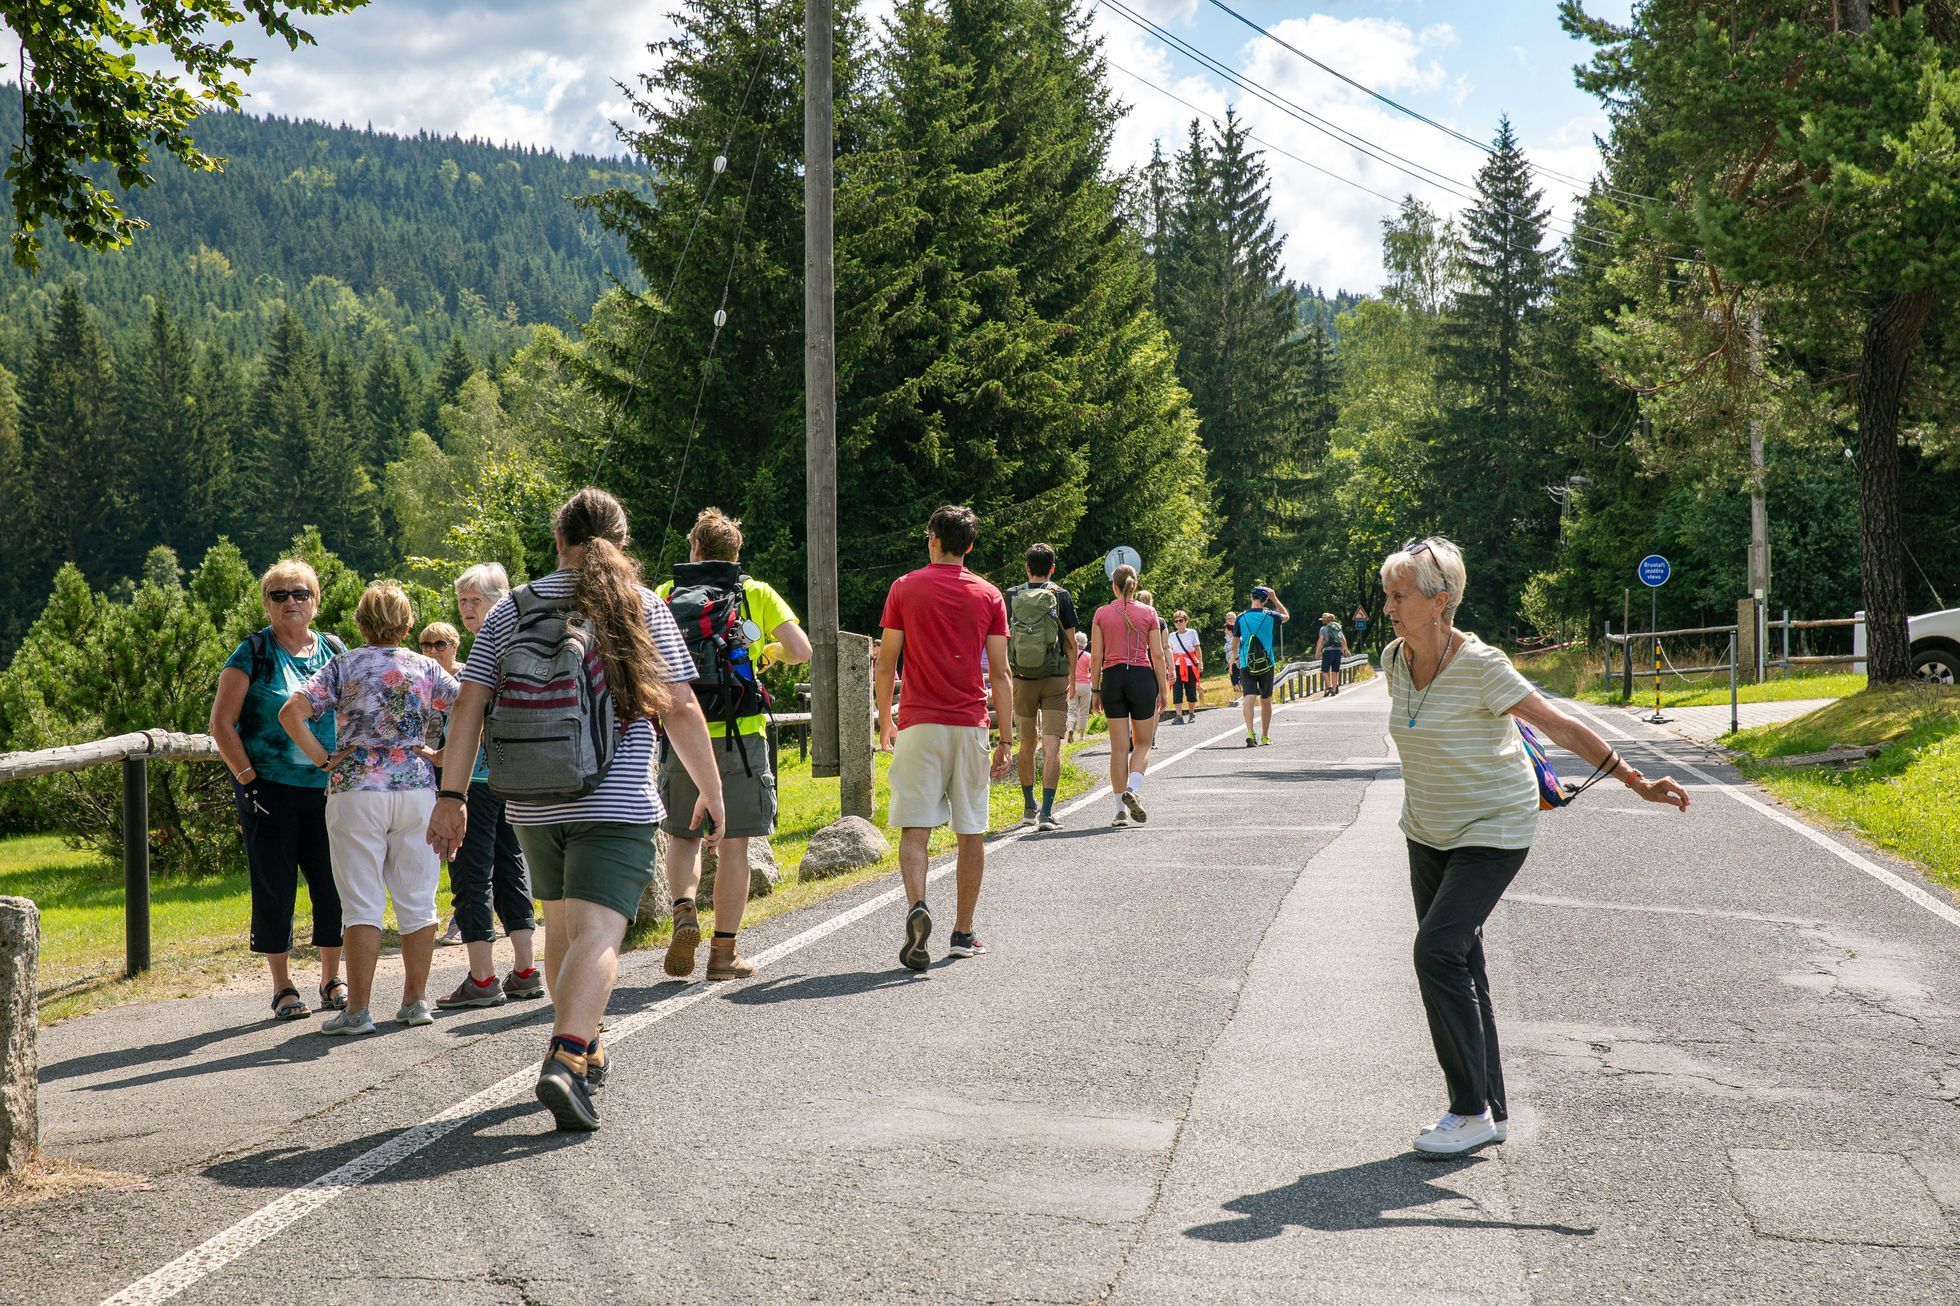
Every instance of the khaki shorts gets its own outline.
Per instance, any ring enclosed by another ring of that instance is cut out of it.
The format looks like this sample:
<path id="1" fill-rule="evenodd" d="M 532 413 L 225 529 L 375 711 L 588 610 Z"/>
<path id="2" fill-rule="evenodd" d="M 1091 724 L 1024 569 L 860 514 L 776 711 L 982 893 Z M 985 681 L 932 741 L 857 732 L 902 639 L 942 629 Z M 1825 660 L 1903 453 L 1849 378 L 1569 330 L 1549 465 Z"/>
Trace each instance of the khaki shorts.
<path id="1" fill-rule="evenodd" d="M 1073 687 L 1072 675 L 1039 678 L 1012 678 L 1014 715 L 1017 723 L 1032 721 L 1039 717 L 1042 736 L 1060 736 L 1066 732 L 1070 697 Z"/>
<path id="2" fill-rule="evenodd" d="M 654 824 L 581 821 L 542 825 L 514 826 L 538 900 L 551 901 L 573 898 L 591 902 L 619 913 L 630 923 L 636 917 L 641 896 L 653 877 L 655 830 Z"/>
<path id="3" fill-rule="evenodd" d="M 933 828 L 948 823 L 958 835 L 980 835 L 989 832 L 989 796 L 991 757 L 987 727 L 923 723 L 900 729 L 889 774 L 890 793 L 889 824 L 902 829 Z"/>
<path id="4" fill-rule="evenodd" d="M 722 832 L 725 837 L 767 837 L 774 833 L 778 805 L 775 780 L 770 768 L 766 734 L 738 735 L 738 746 L 730 747 L 725 739 L 710 739 L 722 785 L 726 826 Z M 660 791 L 666 814 L 660 826 L 668 835 L 699 840 L 705 832 L 688 826 L 700 794 L 690 775 L 671 749 L 663 746 L 659 769 Z"/>

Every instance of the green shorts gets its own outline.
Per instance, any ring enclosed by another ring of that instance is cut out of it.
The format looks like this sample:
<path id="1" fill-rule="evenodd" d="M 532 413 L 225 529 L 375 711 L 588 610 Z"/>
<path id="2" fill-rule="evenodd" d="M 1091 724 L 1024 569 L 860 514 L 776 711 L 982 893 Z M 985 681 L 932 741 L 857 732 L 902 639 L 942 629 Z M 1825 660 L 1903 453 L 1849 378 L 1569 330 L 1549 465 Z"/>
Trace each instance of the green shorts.
<path id="1" fill-rule="evenodd" d="M 766 733 L 737 735 L 738 746 L 730 747 L 723 738 L 710 739 L 722 785 L 726 823 L 722 833 L 726 838 L 769 837 L 774 833 L 777 811 L 776 784 L 770 768 Z M 658 776 L 661 799 L 666 812 L 660 827 L 670 836 L 698 840 L 704 832 L 689 825 L 700 794 L 680 760 L 663 744 Z"/>
<path id="2" fill-rule="evenodd" d="M 640 900 L 654 873 L 655 828 L 653 824 L 588 821 L 514 826 L 529 868 L 532 887 L 537 898 L 546 901 L 575 898 L 610 908 L 631 922 L 637 916 Z"/>

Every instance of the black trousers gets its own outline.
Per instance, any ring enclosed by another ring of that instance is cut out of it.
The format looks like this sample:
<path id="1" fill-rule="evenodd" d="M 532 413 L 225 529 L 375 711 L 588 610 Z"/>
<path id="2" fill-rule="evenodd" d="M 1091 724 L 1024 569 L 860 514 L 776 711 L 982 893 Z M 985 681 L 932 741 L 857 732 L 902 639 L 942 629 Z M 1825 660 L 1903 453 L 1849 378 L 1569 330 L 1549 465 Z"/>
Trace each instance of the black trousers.
<path id="1" fill-rule="evenodd" d="M 467 791 L 468 817 L 464 842 L 449 866 L 453 908 L 464 942 L 489 942 L 494 936 L 492 909 L 507 933 L 535 928 L 535 905 L 522 850 L 505 814 L 506 802 L 492 794 L 486 782 L 472 782 Z"/>
<path id="2" fill-rule="evenodd" d="M 251 894 L 250 950 L 262 954 L 279 954 L 291 951 L 298 882 L 303 874 L 312 903 L 312 944 L 323 949 L 342 947 L 342 907 L 332 872 L 332 860 L 325 816 L 326 790 L 285 785 L 262 779 L 258 782 L 259 802 L 267 811 L 257 812 L 245 790 L 234 781 L 234 793 L 248 865 Z"/>
<path id="3" fill-rule="evenodd" d="M 1408 840 L 1411 885 L 1419 923 L 1414 944 L 1414 965 L 1436 1055 L 1445 1077 L 1452 1113 L 1475 1116 L 1488 1107 L 1497 1121 L 1508 1118 L 1499 1047 L 1482 942 L 1482 926 L 1522 866 L 1530 850 L 1475 847 L 1440 850 Z"/>

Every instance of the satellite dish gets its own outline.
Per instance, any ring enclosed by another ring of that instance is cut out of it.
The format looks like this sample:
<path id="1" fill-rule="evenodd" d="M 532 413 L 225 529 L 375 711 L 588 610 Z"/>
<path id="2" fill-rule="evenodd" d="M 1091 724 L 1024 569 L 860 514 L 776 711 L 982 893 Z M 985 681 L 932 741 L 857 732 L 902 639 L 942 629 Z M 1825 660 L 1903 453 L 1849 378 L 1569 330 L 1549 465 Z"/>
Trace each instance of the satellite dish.
<path id="1" fill-rule="evenodd" d="M 1142 570 L 1140 554 L 1133 547 L 1120 545 L 1110 551 L 1105 560 L 1106 577 L 1113 579 L 1114 572 L 1119 566 L 1128 565 L 1140 575 Z"/>

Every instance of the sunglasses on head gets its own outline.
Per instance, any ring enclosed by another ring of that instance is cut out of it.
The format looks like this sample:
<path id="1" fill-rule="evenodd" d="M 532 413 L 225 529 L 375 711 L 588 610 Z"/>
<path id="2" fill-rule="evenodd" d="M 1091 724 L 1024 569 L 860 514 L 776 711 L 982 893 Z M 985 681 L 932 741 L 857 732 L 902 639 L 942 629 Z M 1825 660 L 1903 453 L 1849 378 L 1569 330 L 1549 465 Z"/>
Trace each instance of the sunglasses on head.
<path id="1" fill-rule="evenodd" d="M 305 588 L 296 588 L 292 589 L 277 589 L 267 591 L 265 597 L 274 603 L 282 603 L 290 600 L 302 602 L 309 600 L 312 596 L 312 590 Z"/>
<path id="2" fill-rule="evenodd" d="M 419 647 L 423 650 L 440 649 L 451 647 L 452 641 L 445 639 L 432 640 L 422 641 Z"/>
<path id="3" fill-rule="evenodd" d="M 1401 551 L 1413 558 L 1430 549 L 1432 543 L 1428 537 L 1418 538 L 1413 538 L 1405 542 Z"/>

